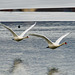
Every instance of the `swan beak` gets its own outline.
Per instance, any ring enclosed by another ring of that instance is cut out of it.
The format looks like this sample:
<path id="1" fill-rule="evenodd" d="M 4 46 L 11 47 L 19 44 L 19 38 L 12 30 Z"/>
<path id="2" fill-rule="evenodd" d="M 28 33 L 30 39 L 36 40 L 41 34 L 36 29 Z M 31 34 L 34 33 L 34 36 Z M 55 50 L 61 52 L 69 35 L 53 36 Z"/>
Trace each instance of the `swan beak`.
<path id="1" fill-rule="evenodd" d="M 67 44 L 67 42 L 64 43 Z"/>
<path id="2" fill-rule="evenodd" d="M 48 47 L 50 46 L 46 47 L 46 48 L 50 48 Z"/>

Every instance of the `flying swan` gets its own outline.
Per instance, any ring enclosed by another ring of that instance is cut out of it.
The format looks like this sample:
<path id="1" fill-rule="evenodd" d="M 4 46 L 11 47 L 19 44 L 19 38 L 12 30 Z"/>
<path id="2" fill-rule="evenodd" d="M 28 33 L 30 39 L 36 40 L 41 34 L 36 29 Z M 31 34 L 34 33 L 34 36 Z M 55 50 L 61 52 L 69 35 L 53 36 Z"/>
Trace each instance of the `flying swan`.
<path id="1" fill-rule="evenodd" d="M 32 28 L 36 25 L 36 22 L 32 25 L 19 36 L 10 28 L 3 24 L 0 24 L 3 26 L 11 32 L 13 36 L 13 40 L 18 41 L 20 41 L 26 38 L 28 38 L 28 36 L 24 37 L 25 34 Z"/>
<path id="2" fill-rule="evenodd" d="M 56 42 L 53 42 L 46 37 L 46 36 L 35 34 L 30 34 L 28 35 L 40 37 L 44 39 L 48 42 L 48 47 L 47 48 L 55 49 L 56 48 L 68 43 L 65 42 L 61 44 L 59 44 L 61 40 L 69 34 L 70 33 L 66 33 L 66 34 L 62 36 L 58 39 L 57 38 Z"/>

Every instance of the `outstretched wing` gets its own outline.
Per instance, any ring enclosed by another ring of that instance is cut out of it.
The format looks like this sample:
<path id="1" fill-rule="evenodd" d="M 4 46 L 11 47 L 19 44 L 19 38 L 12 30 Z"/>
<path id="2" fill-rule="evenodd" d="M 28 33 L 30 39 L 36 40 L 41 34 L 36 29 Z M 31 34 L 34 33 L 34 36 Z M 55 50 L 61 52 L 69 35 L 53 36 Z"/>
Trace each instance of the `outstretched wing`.
<path id="1" fill-rule="evenodd" d="M 23 37 L 25 34 L 26 33 L 36 25 L 36 21 L 35 23 L 22 33 L 20 36 Z"/>
<path id="2" fill-rule="evenodd" d="M 46 36 L 35 34 L 30 34 L 28 35 L 40 37 L 44 39 L 49 43 L 47 44 L 52 44 L 52 41 L 47 38 Z"/>
<path id="3" fill-rule="evenodd" d="M 62 36 L 58 39 L 57 39 L 55 43 L 59 44 L 61 40 L 69 34 L 70 33 L 66 33 L 66 34 Z"/>
<path id="4" fill-rule="evenodd" d="M 12 29 L 8 27 L 3 24 L 0 24 L 3 26 L 7 29 L 12 33 L 14 37 L 17 37 L 17 35 Z"/>

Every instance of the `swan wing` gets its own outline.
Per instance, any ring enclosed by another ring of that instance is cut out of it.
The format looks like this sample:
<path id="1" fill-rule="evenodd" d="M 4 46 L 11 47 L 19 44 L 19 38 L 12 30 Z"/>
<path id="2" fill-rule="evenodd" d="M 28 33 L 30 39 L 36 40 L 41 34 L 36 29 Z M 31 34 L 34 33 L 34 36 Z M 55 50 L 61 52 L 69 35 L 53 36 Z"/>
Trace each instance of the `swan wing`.
<path id="1" fill-rule="evenodd" d="M 0 24 L 3 26 L 7 29 L 12 33 L 14 37 L 17 37 L 17 35 L 12 29 L 8 27 L 3 24 Z"/>
<path id="2" fill-rule="evenodd" d="M 70 33 L 66 33 L 66 34 L 57 39 L 55 43 L 59 44 L 61 40 L 69 34 Z"/>
<path id="3" fill-rule="evenodd" d="M 30 34 L 28 35 L 40 37 L 44 39 L 49 43 L 47 44 L 53 44 L 51 40 L 49 40 L 46 36 L 35 34 Z"/>
<path id="4" fill-rule="evenodd" d="M 23 37 L 25 34 L 26 33 L 36 25 L 36 21 L 35 23 L 22 33 L 20 36 Z"/>

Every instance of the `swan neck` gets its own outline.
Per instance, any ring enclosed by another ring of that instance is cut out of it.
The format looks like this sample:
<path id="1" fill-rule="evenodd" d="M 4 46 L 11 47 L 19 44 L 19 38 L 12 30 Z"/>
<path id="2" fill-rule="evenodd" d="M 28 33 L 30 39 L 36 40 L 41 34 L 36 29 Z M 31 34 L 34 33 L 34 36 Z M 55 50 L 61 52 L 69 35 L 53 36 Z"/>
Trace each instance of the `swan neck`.
<path id="1" fill-rule="evenodd" d="M 28 38 L 30 37 L 27 36 L 22 39 Z"/>
<path id="2" fill-rule="evenodd" d="M 65 42 L 59 45 L 60 46 L 61 46 L 65 44 Z"/>

